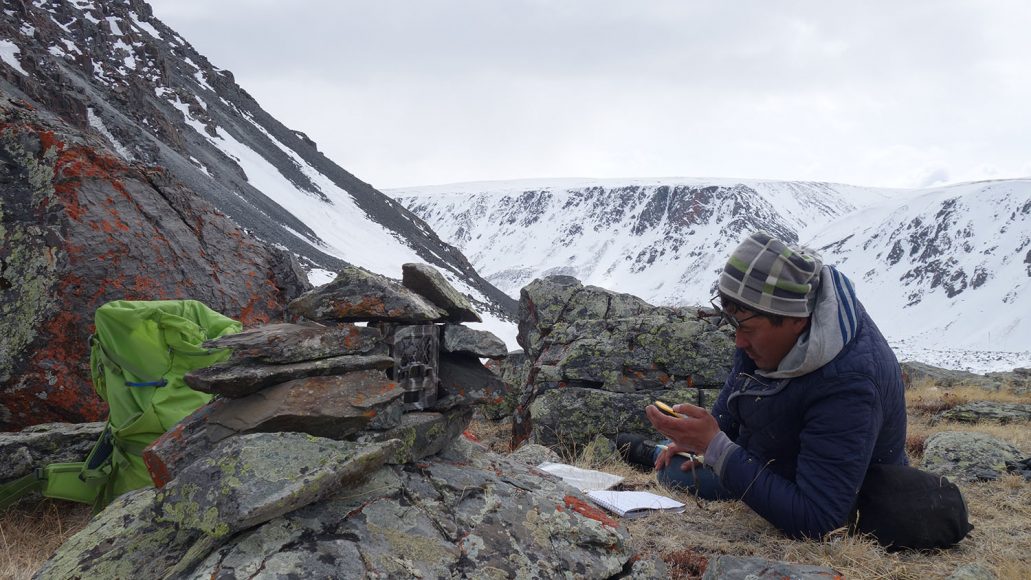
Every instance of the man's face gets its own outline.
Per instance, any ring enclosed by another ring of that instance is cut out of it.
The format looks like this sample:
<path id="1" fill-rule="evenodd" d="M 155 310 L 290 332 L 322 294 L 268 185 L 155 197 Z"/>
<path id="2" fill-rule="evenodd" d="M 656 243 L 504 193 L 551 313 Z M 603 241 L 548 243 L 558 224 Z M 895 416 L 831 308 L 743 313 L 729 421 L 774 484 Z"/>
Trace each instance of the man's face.
<path id="1" fill-rule="evenodd" d="M 777 326 L 764 316 L 754 316 L 755 313 L 741 309 L 726 312 L 738 321 L 735 337 L 735 345 L 743 350 L 753 361 L 760 370 L 769 371 L 776 370 L 782 360 L 793 347 L 804 330 L 808 321 L 808 318 L 785 317 L 781 325 Z"/>

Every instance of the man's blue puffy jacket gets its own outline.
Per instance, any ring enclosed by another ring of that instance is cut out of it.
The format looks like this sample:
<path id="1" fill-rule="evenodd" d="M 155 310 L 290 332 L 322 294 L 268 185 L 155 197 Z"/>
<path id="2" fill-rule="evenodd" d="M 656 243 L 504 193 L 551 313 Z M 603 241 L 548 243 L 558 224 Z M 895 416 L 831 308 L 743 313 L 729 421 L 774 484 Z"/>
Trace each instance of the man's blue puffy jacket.
<path id="1" fill-rule="evenodd" d="M 858 301 L 857 334 L 830 362 L 806 375 L 777 381 L 755 375 L 756 365 L 739 349 L 736 354 L 733 369 L 712 411 L 722 429 L 737 446 L 721 464 L 720 480 L 724 487 L 789 536 L 816 538 L 845 524 L 870 463 L 907 464 L 905 452 L 906 414 L 900 368 L 892 350 Z"/>

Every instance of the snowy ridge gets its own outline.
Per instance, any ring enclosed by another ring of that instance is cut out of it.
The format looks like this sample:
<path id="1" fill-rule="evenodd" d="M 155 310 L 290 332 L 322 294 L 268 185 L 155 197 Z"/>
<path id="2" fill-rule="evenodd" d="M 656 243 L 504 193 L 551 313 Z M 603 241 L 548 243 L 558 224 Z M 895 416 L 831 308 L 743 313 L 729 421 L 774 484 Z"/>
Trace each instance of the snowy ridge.
<path id="1" fill-rule="evenodd" d="M 77 126 L 89 126 L 111 147 L 111 153 L 127 160 L 164 167 L 179 180 L 204 197 L 253 236 L 296 255 L 304 268 L 324 282 L 330 273 L 349 263 L 397 279 L 405 262 L 427 262 L 484 308 L 502 317 L 514 311 L 514 302 L 481 278 L 457 250 L 441 241 L 417 216 L 327 159 L 303 133 L 287 128 L 262 109 L 234 80 L 230 72 L 216 67 L 158 19 L 143 0 L 103 3 L 84 0 L 38 0 L 14 5 L 0 17 L 0 66 L 8 69 L 0 79 L 2 92 L 65 117 Z"/>
<path id="2" fill-rule="evenodd" d="M 715 179 L 665 178 L 618 180 L 530 180 L 435 186 L 388 191 L 464 252 L 487 279 L 514 297 L 527 282 L 545 275 L 568 274 L 590 284 L 636 295 L 656 305 L 694 305 L 707 303 L 727 255 L 745 234 L 759 228 L 818 250 L 828 263 L 835 264 L 855 282 L 857 293 L 900 356 L 942 366 L 987 371 L 1031 365 L 1031 180 L 1002 180 L 917 190 L 896 190 L 823 183 Z"/>

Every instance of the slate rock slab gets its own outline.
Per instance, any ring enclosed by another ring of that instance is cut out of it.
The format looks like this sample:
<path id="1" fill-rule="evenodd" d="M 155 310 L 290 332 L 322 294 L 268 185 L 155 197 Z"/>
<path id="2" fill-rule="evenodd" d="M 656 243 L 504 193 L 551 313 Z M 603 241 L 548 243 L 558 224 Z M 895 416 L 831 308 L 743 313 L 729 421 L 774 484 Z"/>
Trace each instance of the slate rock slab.
<path id="1" fill-rule="evenodd" d="M 701 580 L 840 580 L 844 576 L 833 569 L 827 567 L 768 560 L 760 558 L 720 555 L 711 559 Z"/>
<path id="2" fill-rule="evenodd" d="M 316 321 L 328 321 L 351 322 L 381 320 L 412 323 L 441 321 L 447 317 L 447 312 L 433 304 L 422 296 L 387 278 L 356 267 L 349 267 L 340 271 L 333 281 L 304 294 L 288 304 L 288 309 L 291 313 Z"/>
<path id="3" fill-rule="evenodd" d="M 955 481 L 971 482 L 981 480 L 993 480 L 1007 472 L 1006 462 L 1018 461 L 1021 456 L 1019 450 L 1011 444 L 986 434 L 944 431 L 936 433 L 926 440 L 922 465 L 923 469 L 948 477 Z"/>
<path id="4" fill-rule="evenodd" d="M 1031 404 L 1023 403 L 1012 403 L 989 401 L 977 401 L 957 406 L 942 413 L 939 418 L 947 420 L 970 423 L 985 421 L 1004 423 L 1031 422 Z"/>
<path id="5" fill-rule="evenodd" d="M 469 300 L 455 289 L 438 270 L 427 264 L 419 263 L 407 263 L 402 265 L 402 285 L 408 288 L 431 301 L 435 305 L 445 310 L 448 316 L 447 320 L 453 322 L 482 322 L 481 318 L 473 308 Z"/>
<path id="6" fill-rule="evenodd" d="M 448 324 L 443 327 L 443 339 L 442 348 L 443 352 L 467 354 L 482 358 L 488 358 L 497 359 L 506 357 L 508 352 L 507 347 L 503 341 L 491 332 L 472 329 L 462 325 Z"/>
<path id="7" fill-rule="evenodd" d="M 496 404 L 502 402 L 509 391 L 509 386 L 479 362 L 477 358 L 467 355 L 442 355 L 439 360 L 439 390 L 438 399 L 433 406 L 434 411 L 486 403 Z"/>
<path id="8" fill-rule="evenodd" d="M 36 425 L 26 428 L 19 432 L 0 433 L 0 482 L 24 476 L 36 468 L 51 463 L 75 462 L 84 460 L 103 430 L 105 422 L 75 424 L 69 423 L 52 423 Z"/>
<path id="9" fill-rule="evenodd" d="M 238 361 L 228 361 L 216 364 L 189 372 L 183 377 L 186 384 L 195 390 L 235 398 L 243 397 L 275 384 L 306 377 L 318 376 L 337 375 L 360 370 L 393 368 L 394 360 L 390 356 L 373 354 L 374 355 L 346 355 L 316 360 L 278 365 L 252 364 L 242 364 Z"/>
<path id="10" fill-rule="evenodd" d="M 401 445 L 397 440 L 365 444 L 342 442 L 295 433 L 263 433 L 239 436 L 226 440 L 204 457 L 191 464 L 159 491 L 156 497 L 158 520 L 174 523 L 184 528 L 195 529 L 215 538 L 221 538 L 285 514 L 333 493 L 349 482 L 360 480 L 380 467 Z"/>
<path id="11" fill-rule="evenodd" d="M 410 412 L 403 415 L 398 426 L 384 431 L 365 431 L 356 439 L 360 442 L 385 441 L 395 439 L 401 442 L 396 452 L 386 462 L 392 464 L 401 464 L 422 459 L 437 453 L 463 432 L 468 426 L 472 417 L 472 409 L 455 409 L 444 413 L 432 412 Z"/>
<path id="12" fill-rule="evenodd" d="M 148 488 L 129 492 L 117 498 L 102 512 L 96 516 L 81 530 L 60 546 L 34 577 L 41 580 L 97 579 L 102 578 L 162 578 L 181 564 L 190 565 L 191 548 L 202 556 L 214 546 L 204 541 L 204 534 L 198 530 L 181 528 L 173 523 L 155 521 L 155 505 L 156 489 Z"/>
<path id="13" fill-rule="evenodd" d="M 236 361 L 243 358 L 250 358 L 266 363 L 281 364 L 320 359 L 351 354 L 386 354 L 386 348 L 382 341 L 382 334 L 377 329 L 349 324 L 330 326 L 281 323 L 260 326 L 203 343 L 206 348 L 230 348 L 233 352 L 231 360 Z"/>

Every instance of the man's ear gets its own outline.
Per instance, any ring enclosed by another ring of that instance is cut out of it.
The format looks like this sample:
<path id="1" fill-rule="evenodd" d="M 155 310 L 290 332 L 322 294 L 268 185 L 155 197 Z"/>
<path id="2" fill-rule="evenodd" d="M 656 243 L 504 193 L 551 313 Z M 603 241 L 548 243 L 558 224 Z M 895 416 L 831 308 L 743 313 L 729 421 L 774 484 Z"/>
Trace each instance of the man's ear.
<path id="1" fill-rule="evenodd" d="M 810 317 L 785 317 L 785 320 L 791 330 L 796 336 L 802 334 L 805 330 L 810 320 Z"/>

